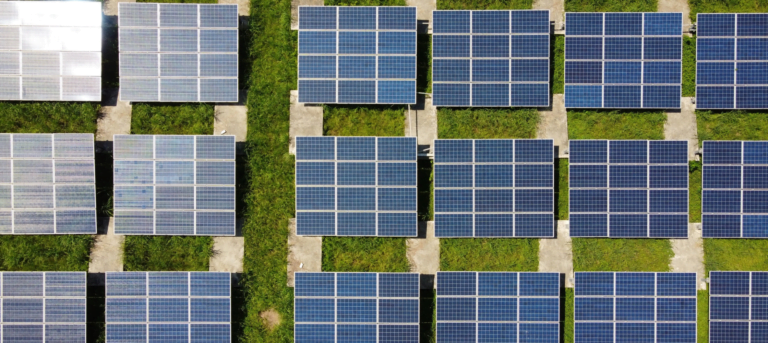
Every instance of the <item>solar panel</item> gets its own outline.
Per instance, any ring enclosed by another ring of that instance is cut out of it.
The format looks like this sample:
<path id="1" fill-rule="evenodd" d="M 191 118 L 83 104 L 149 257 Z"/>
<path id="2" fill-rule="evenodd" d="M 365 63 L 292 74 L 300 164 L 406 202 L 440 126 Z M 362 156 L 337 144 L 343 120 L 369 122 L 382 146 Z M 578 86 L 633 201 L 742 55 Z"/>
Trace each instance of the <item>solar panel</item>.
<path id="1" fill-rule="evenodd" d="M 156 102 L 238 102 L 238 5 L 210 4 L 188 4 L 120 3 L 118 7 L 121 99 L 127 101 Z"/>
<path id="2" fill-rule="evenodd" d="M 437 316 L 437 342 L 526 342 L 555 343 L 560 342 L 560 274 L 556 273 L 479 272 L 437 272 L 436 280 L 437 298 L 436 310 Z"/>
<path id="3" fill-rule="evenodd" d="M 565 70 L 565 107 L 570 108 L 680 108 L 681 87 L 682 31 L 682 13 L 566 13 Z"/>
<path id="4" fill-rule="evenodd" d="M 231 277 L 229 273 L 211 272 L 107 272 L 106 277 L 106 342 L 213 342 L 222 343 L 231 341 Z"/>
<path id="5" fill-rule="evenodd" d="M 571 237 L 607 237 L 686 238 L 688 234 L 688 176 L 687 141 L 601 140 L 570 140 L 569 182 L 570 232 Z"/>
<path id="6" fill-rule="evenodd" d="M 742 343 L 765 342 L 768 338 L 768 272 L 737 272 L 711 271 L 709 277 L 710 290 L 709 325 L 709 343 L 731 343 L 735 342 Z"/>
<path id="7" fill-rule="evenodd" d="M 299 6 L 299 42 L 298 89 L 300 103 L 416 104 L 416 7 L 363 7 Z"/>
<path id="8" fill-rule="evenodd" d="M 600 272 L 576 272 L 574 295 L 575 343 L 651 342 L 666 343 L 695 343 L 697 336 L 696 320 L 697 316 L 697 293 L 695 273 Z"/>
<path id="9" fill-rule="evenodd" d="M 1 342 L 86 342 L 86 273 L 82 272 L 1 272 L 0 277 L 2 288 L 0 299 L 2 306 L 2 315 L 0 321 L 0 330 L 2 334 Z"/>
<path id="10" fill-rule="evenodd" d="M 697 14 L 697 88 L 696 93 L 697 109 L 768 109 L 768 14 L 762 13 L 740 14 L 703 14 Z"/>
<path id="11" fill-rule="evenodd" d="M 101 101 L 101 61 L 102 21 L 101 4 L 96 2 L 49 1 L 43 2 L 16 1 L 5 1 L 0 4 L 0 100 L 47 101 Z"/>
<path id="12" fill-rule="evenodd" d="M 768 142 L 762 141 L 705 141 L 703 145 L 702 226 L 703 237 L 716 238 L 768 238 L 768 182 L 765 177 L 768 173 Z"/>
<path id="13" fill-rule="evenodd" d="M 554 237 L 554 150 L 553 141 L 548 139 L 534 140 L 491 139 L 483 140 L 439 140 L 434 141 L 434 211 L 435 231 L 436 237 Z"/>
<path id="14" fill-rule="evenodd" d="M 114 135 L 114 213 L 116 234 L 133 235 L 233 236 L 235 232 L 235 136 L 151 135 Z"/>
<path id="15" fill-rule="evenodd" d="M 433 89 L 433 102 L 434 106 L 483 107 L 549 107 L 549 57 L 550 23 L 548 10 L 494 11 L 433 11 L 432 73 Z"/>
<path id="16" fill-rule="evenodd" d="M 0 234 L 96 234 L 95 170 L 93 134 L 0 134 Z"/>
<path id="17" fill-rule="evenodd" d="M 296 272 L 295 277 L 294 300 L 294 339 L 295 343 L 314 342 L 419 342 L 419 273 L 316 273 Z"/>
<path id="18" fill-rule="evenodd" d="M 416 137 L 296 137 L 296 229 L 298 235 L 325 236 L 397 236 L 412 237 L 417 236 L 417 188 Z"/>

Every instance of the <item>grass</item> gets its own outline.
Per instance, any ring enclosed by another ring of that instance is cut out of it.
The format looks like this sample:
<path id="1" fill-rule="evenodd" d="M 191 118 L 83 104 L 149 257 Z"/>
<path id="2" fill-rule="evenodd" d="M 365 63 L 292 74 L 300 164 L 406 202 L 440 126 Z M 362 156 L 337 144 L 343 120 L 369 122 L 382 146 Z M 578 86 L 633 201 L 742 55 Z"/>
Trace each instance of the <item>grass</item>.
<path id="1" fill-rule="evenodd" d="M 764 140 L 768 139 L 768 112 L 764 111 L 710 111 L 696 110 L 698 138 L 700 143 L 706 140 Z"/>
<path id="2" fill-rule="evenodd" d="M 132 106 L 131 131 L 132 134 L 197 134 L 208 135 L 213 134 L 214 106 L 210 104 L 157 104 L 137 103 Z"/>
<path id="3" fill-rule="evenodd" d="M 603 0 L 565 0 L 565 12 L 657 12 L 657 0 L 633 0 L 625 1 Z"/>
<path id="4" fill-rule="evenodd" d="M 96 133 L 96 122 L 100 108 L 100 104 L 94 103 L 60 102 L 0 102 L 0 132 L 7 133 Z"/>
<path id="5" fill-rule="evenodd" d="M 683 35 L 683 40 L 682 81 L 682 97 L 695 97 L 696 85 L 695 81 L 696 75 L 696 38 Z"/>
<path id="6" fill-rule="evenodd" d="M 347 272 L 409 272 L 409 265 L 406 255 L 406 248 L 405 239 L 401 238 L 369 237 L 323 237 L 322 249 L 323 253 L 322 270 L 326 272 L 340 271 Z"/>
<path id="7" fill-rule="evenodd" d="M 440 271 L 538 271 L 539 240 L 524 238 L 454 238 L 450 239 L 441 239 L 440 244 Z"/>
<path id="8" fill-rule="evenodd" d="M 127 236 L 123 245 L 124 251 L 124 270 L 129 271 L 208 271 L 210 258 L 213 246 L 213 240 L 209 237 L 154 236 Z"/>
<path id="9" fill-rule="evenodd" d="M 690 161 L 689 164 L 689 222 L 694 223 L 701 223 L 701 205 L 702 173 L 701 169 L 702 165 L 700 161 Z"/>
<path id="10" fill-rule="evenodd" d="M 553 35 L 550 42 L 551 46 L 550 65 L 551 75 L 550 79 L 551 85 L 551 94 L 564 94 L 564 73 L 565 35 Z"/>
<path id="11" fill-rule="evenodd" d="M 666 114 L 662 111 L 654 111 L 594 110 L 580 111 L 572 110 L 567 112 L 568 118 L 568 139 L 639 139 L 660 140 L 664 139 L 664 124 L 666 120 Z"/>
<path id="12" fill-rule="evenodd" d="M 439 108 L 437 112 L 438 120 L 438 136 L 442 139 L 469 138 L 481 139 L 496 138 L 535 138 L 538 124 L 540 119 L 538 111 L 534 109 L 484 108 Z"/>
<path id="13" fill-rule="evenodd" d="M 569 212 L 569 205 L 568 201 L 569 197 L 568 179 L 569 165 L 569 159 L 557 159 L 555 166 L 555 174 L 557 178 L 557 182 L 555 190 L 555 195 L 557 200 L 556 205 L 556 210 L 557 220 L 567 220 Z"/>
<path id="14" fill-rule="evenodd" d="M 768 12 L 768 1 L 764 0 L 688 0 L 690 8 L 690 18 L 692 22 L 696 22 L 696 15 L 699 13 L 743 13 L 764 12 Z"/>
<path id="15" fill-rule="evenodd" d="M 453 0 L 437 0 L 437 9 L 442 10 L 467 10 L 471 9 L 484 10 L 520 9 L 532 9 L 533 0 L 509 0 L 505 1 L 499 0 L 475 0 L 471 1 Z"/>
<path id="16" fill-rule="evenodd" d="M 574 288 L 564 288 L 565 297 L 561 297 L 561 301 L 565 301 L 564 305 L 561 305 L 561 309 L 563 309 L 564 315 L 563 314 L 564 320 L 562 324 L 563 343 L 574 343 Z"/>
<path id="17" fill-rule="evenodd" d="M 324 136 L 404 136 L 404 113 L 408 109 L 401 106 L 358 106 L 330 105 L 324 107 L 323 122 Z"/>
<path id="18" fill-rule="evenodd" d="M 669 239 L 625 239 L 603 238 L 573 238 L 572 243 L 574 271 L 629 271 L 668 272 L 670 260 L 674 255 Z"/>
<path id="19" fill-rule="evenodd" d="M 697 310 L 698 314 L 697 319 L 697 343 L 709 343 L 709 294 L 707 290 L 701 290 L 697 292 Z"/>
<path id="20" fill-rule="evenodd" d="M 704 263 L 707 274 L 711 271 L 753 271 L 768 270 L 768 257 L 765 253 L 768 249 L 768 241 L 757 239 L 704 239 Z"/>

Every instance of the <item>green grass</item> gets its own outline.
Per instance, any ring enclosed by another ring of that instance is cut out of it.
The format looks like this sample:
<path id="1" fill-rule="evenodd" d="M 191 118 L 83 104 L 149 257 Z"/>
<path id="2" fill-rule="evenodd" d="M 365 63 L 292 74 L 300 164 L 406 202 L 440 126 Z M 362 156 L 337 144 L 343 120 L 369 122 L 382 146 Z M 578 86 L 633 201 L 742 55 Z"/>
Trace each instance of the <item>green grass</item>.
<path id="1" fill-rule="evenodd" d="M 573 238 L 572 243 L 574 271 L 629 271 L 668 272 L 670 260 L 674 255 L 669 239 L 624 239 L 602 238 Z"/>
<path id="2" fill-rule="evenodd" d="M 711 271 L 755 271 L 768 270 L 768 254 L 764 253 L 768 250 L 768 241 L 757 239 L 704 239 L 704 261 L 707 274 Z"/>
<path id="3" fill-rule="evenodd" d="M 0 102 L 0 132 L 7 133 L 96 133 L 96 122 L 100 108 L 100 104 L 92 103 L 60 102 Z"/>
<path id="4" fill-rule="evenodd" d="M 699 13 L 741 13 L 764 12 L 768 12 L 768 1 L 764 0 L 688 0 L 690 8 L 690 18 L 692 22 L 696 22 L 696 15 Z"/>
<path id="5" fill-rule="evenodd" d="M 137 0 L 137 2 L 141 2 L 160 3 L 218 3 L 218 1 L 216 0 Z"/>
<path id="6" fill-rule="evenodd" d="M 702 178 L 701 161 L 690 161 L 689 164 L 689 222 L 694 223 L 701 223 L 701 200 Z"/>
<path id="7" fill-rule="evenodd" d="M 125 236 L 124 249 L 124 270 L 129 271 L 208 271 L 210 257 L 212 253 L 213 241 L 211 237 L 154 236 Z"/>
<path id="8" fill-rule="evenodd" d="M 213 133 L 214 108 L 213 104 L 157 104 L 137 103 L 132 106 L 131 131 L 132 134 L 196 134 L 209 135 Z"/>
<path id="9" fill-rule="evenodd" d="M 709 343 L 709 292 L 706 290 L 699 290 L 697 293 L 697 310 L 698 314 L 697 319 L 697 343 Z"/>
<path id="10" fill-rule="evenodd" d="M 324 136 L 404 136 L 404 113 L 408 109 L 401 106 L 349 106 L 331 105 L 324 107 L 323 122 Z"/>
<path id="11" fill-rule="evenodd" d="M 438 136 L 442 139 L 467 138 L 483 139 L 494 138 L 535 138 L 538 124 L 540 119 L 538 110 L 526 108 L 522 109 L 460 108 L 439 108 L 437 112 L 438 120 Z"/>
<path id="12" fill-rule="evenodd" d="M 625 1 L 603 0 L 565 0 L 565 12 L 657 12 L 657 0 L 633 0 Z"/>
<path id="13" fill-rule="evenodd" d="M 768 111 L 710 111 L 696 110 L 699 143 L 708 140 L 764 140 L 768 139 Z"/>
<path id="14" fill-rule="evenodd" d="M 0 270 L 9 271 L 87 271 L 90 258 L 90 248 L 94 239 L 88 235 L 56 235 L 20 236 L 0 236 Z"/>
<path id="15" fill-rule="evenodd" d="M 405 239 L 401 238 L 369 237 L 323 237 L 322 247 L 323 253 L 322 270 L 328 272 L 338 271 L 351 272 L 409 272 L 409 265 L 406 255 L 406 248 Z"/>
<path id="16" fill-rule="evenodd" d="M 666 114 L 662 111 L 655 111 L 591 110 L 583 111 L 569 110 L 568 114 L 568 139 L 641 139 L 660 140 L 664 139 L 664 124 L 666 120 Z"/>
<path id="17" fill-rule="evenodd" d="M 551 46 L 551 59 L 550 63 L 551 75 L 551 94 L 564 94 L 564 53 L 565 36 L 561 35 L 553 35 L 550 42 Z"/>
<path id="18" fill-rule="evenodd" d="M 533 0 L 509 0 L 505 1 L 499 0 L 475 0 L 471 1 L 453 0 L 437 0 L 437 9 L 442 10 L 466 10 L 470 9 L 485 10 L 517 9 L 532 9 Z"/>
<path id="19" fill-rule="evenodd" d="M 695 97 L 695 90 L 696 82 L 695 84 L 696 72 L 696 37 L 689 37 L 684 35 L 683 38 L 682 84 L 682 97 Z"/>
<path id="20" fill-rule="evenodd" d="M 565 301 L 565 305 L 560 307 L 563 309 L 564 314 L 563 331 L 563 343 L 574 343 L 574 288 L 565 288 L 564 292 L 565 294 L 561 301 Z"/>
<path id="21" fill-rule="evenodd" d="M 511 238 L 452 238 L 440 240 L 440 271 L 538 271 L 539 239 Z"/>
<path id="22" fill-rule="evenodd" d="M 557 178 L 557 182 L 555 190 L 557 199 L 556 210 L 557 220 L 567 220 L 569 212 L 569 205 L 568 201 L 569 197 L 569 187 L 568 189 L 569 181 L 568 177 L 569 169 L 569 159 L 557 159 L 555 174 Z"/>

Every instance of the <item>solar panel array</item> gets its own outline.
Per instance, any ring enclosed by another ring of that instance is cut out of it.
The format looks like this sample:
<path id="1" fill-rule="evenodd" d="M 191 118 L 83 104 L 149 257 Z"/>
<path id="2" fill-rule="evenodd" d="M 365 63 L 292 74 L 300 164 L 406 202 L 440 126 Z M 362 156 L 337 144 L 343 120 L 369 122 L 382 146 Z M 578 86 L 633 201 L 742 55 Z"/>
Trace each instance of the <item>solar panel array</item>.
<path id="1" fill-rule="evenodd" d="M 0 276 L 2 290 L 0 297 L 2 304 L 2 315 L 0 321 L 1 342 L 86 342 L 86 273 L 82 272 L 2 272 Z"/>
<path id="2" fill-rule="evenodd" d="M 432 59 L 433 104 L 437 106 L 516 107 L 549 107 L 549 61 L 550 23 L 548 10 L 526 10 L 522 11 L 433 11 Z"/>
<path id="3" fill-rule="evenodd" d="M 697 56 L 696 97 L 698 109 L 768 109 L 768 13 L 740 14 L 709 14 L 699 13 L 697 17 Z"/>
<path id="4" fill-rule="evenodd" d="M 686 238 L 688 234 L 688 176 L 687 141 L 570 140 L 569 180 L 570 236 L 577 237 L 656 237 Z"/>
<path id="5" fill-rule="evenodd" d="M 702 214 L 702 237 L 719 238 L 768 238 L 768 167 L 768 141 L 704 141 L 703 146 Z"/>
<path id="6" fill-rule="evenodd" d="M 522 342 L 555 343 L 560 342 L 560 274 L 556 273 L 475 272 L 438 272 L 436 277 L 437 287 L 437 342 Z"/>
<path id="7" fill-rule="evenodd" d="M 294 339 L 296 343 L 313 342 L 419 342 L 419 274 L 415 273 L 312 273 L 296 272 L 295 277 L 294 300 Z"/>
<path id="8" fill-rule="evenodd" d="M 235 216 L 235 136 L 127 135 L 114 135 L 114 217 L 116 234 L 129 235 L 168 235 L 235 236 L 236 221 Z"/>
<path id="9" fill-rule="evenodd" d="M 0 234 L 96 234 L 96 218 L 94 140 L 93 134 L 0 134 Z"/>
<path id="10" fill-rule="evenodd" d="M 710 275 L 709 338 L 709 343 L 755 343 L 768 341 L 768 272 L 731 272 L 711 271 Z"/>
<path id="11" fill-rule="evenodd" d="M 101 101 L 101 64 L 102 22 L 101 3 L 95 2 L 48 1 L 43 2 L 29 1 L 0 1 L 0 100 L 49 101 Z"/>
<path id="12" fill-rule="evenodd" d="M 570 108 L 681 108 L 682 13 L 566 13 L 565 72 L 565 107 Z"/>
<path id="13" fill-rule="evenodd" d="M 399 236 L 412 237 L 417 236 L 417 146 L 415 137 L 296 137 L 296 230 L 298 235 L 325 236 Z"/>
<path id="14" fill-rule="evenodd" d="M 125 101 L 158 102 L 238 102 L 238 5 L 212 4 L 188 4 L 118 3 L 121 99 Z"/>
<path id="15" fill-rule="evenodd" d="M 321 7 L 299 6 L 299 43 L 298 89 L 299 103 L 416 104 L 416 23 L 416 7 L 373 7 L 347 6 L 339 7 L 325 6 Z"/>
<path id="16" fill-rule="evenodd" d="M 106 343 L 139 342 L 199 342 L 222 343 L 231 342 L 231 277 L 230 273 L 210 272 L 107 272 L 106 277 Z"/>
<path id="17" fill-rule="evenodd" d="M 554 237 L 554 148 L 553 141 L 548 139 L 534 140 L 514 140 L 510 139 L 488 140 L 434 140 L 434 207 L 435 233 L 437 237 Z"/>
<path id="18" fill-rule="evenodd" d="M 652 342 L 665 343 L 696 343 L 697 335 L 697 302 L 696 273 L 688 273 L 575 272 L 574 309 L 575 328 L 574 343 Z"/>

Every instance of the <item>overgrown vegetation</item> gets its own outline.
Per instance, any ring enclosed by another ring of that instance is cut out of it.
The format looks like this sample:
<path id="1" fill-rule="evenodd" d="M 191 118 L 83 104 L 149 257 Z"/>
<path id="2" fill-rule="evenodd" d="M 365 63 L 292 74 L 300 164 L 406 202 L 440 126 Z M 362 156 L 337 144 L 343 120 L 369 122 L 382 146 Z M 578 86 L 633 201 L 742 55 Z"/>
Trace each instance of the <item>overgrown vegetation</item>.
<path id="1" fill-rule="evenodd" d="M 540 119 L 538 110 L 527 108 L 521 109 L 499 108 L 439 108 L 437 112 L 438 120 L 438 136 L 442 139 L 467 138 L 483 139 L 494 138 L 535 138 L 538 124 Z"/>
<path id="2" fill-rule="evenodd" d="M 538 257 L 539 249 L 539 240 L 524 238 L 453 238 L 440 240 L 440 271 L 538 271 L 539 261 Z"/>
<path id="3" fill-rule="evenodd" d="M 209 135 L 213 133 L 214 109 L 213 104 L 201 103 L 167 104 L 157 104 L 137 103 L 132 106 L 131 131 L 132 134 L 196 134 Z"/>
<path id="4" fill-rule="evenodd" d="M 444 10 L 470 10 L 474 9 L 479 10 L 491 10 L 514 9 L 532 9 L 533 0 L 510 0 L 506 1 L 496 0 L 475 0 L 471 1 L 451 0 L 439 0 L 437 3 L 437 9 Z"/>
<path id="5" fill-rule="evenodd" d="M 697 310 L 698 314 L 697 319 L 697 343 L 709 343 L 709 294 L 708 290 L 699 290 L 697 293 Z"/>
<path id="6" fill-rule="evenodd" d="M 628 239 L 606 238 L 573 238 L 572 242 L 574 271 L 633 271 L 656 272 L 668 272 L 670 260 L 674 255 L 669 239 Z"/>
<path id="7" fill-rule="evenodd" d="M 210 237 L 156 236 L 125 236 L 123 255 L 124 270 L 129 271 L 208 271 L 214 241 Z"/>
<path id="8" fill-rule="evenodd" d="M 322 270 L 329 272 L 335 271 L 344 272 L 409 272 L 409 265 L 406 256 L 406 248 L 405 239 L 401 238 L 369 237 L 323 237 L 323 253 Z"/>
<path id="9" fill-rule="evenodd" d="M 641 139 L 660 140 L 664 139 L 664 124 L 666 120 L 666 114 L 662 111 L 636 111 L 614 110 L 568 110 L 568 139 Z"/>
<path id="10" fill-rule="evenodd" d="M 402 106 L 357 106 L 335 105 L 324 106 L 323 121 L 323 130 L 325 136 L 404 136 L 404 113 L 408 110 Z"/>
<path id="11" fill-rule="evenodd" d="M 768 111 L 709 111 L 697 110 L 696 113 L 697 118 L 698 136 L 700 143 L 706 140 L 763 140 L 768 139 Z"/>
<path id="12" fill-rule="evenodd" d="M 704 239 L 705 267 L 707 274 L 711 271 L 753 271 L 768 270 L 768 255 L 764 252 L 768 251 L 768 241 L 759 239 Z"/>
<path id="13" fill-rule="evenodd" d="M 550 63 L 551 85 L 551 94 L 564 94 L 564 73 L 565 35 L 553 35 L 550 41 L 551 47 Z"/>
<path id="14" fill-rule="evenodd" d="M 702 181 L 702 165 L 701 161 L 689 161 L 689 222 L 694 223 L 701 223 L 701 203 Z"/>
<path id="15" fill-rule="evenodd" d="M 64 102 L 0 102 L 0 132 L 7 133 L 96 133 L 96 122 L 100 108 L 100 104 L 94 103 Z"/>
<path id="16" fill-rule="evenodd" d="M 633 0 L 625 1 L 603 0 L 565 0 L 565 12 L 657 12 L 657 0 Z"/>
<path id="17" fill-rule="evenodd" d="M 768 12 L 768 1 L 762 0 L 688 0 L 690 8 L 690 18 L 692 22 L 696 22 L 696 17 L 698 13 L 739 13 Z"/>
<path id="18" fill-rule="evenodd" d="M 556 205 L 556 209 L 555 213 L 557 217 L 557 220 L 567 220 L 569 213 L 569 180 L 568 176 L 569 168 L 569 159 L 557 159 L 555 166 L 555 177 L 557 178 L 555 186 Z"/>
<path id="19" fill-rule="evenodd" d="M 682 97 L 695 97 L 696 85 L 695 81 L 696 77 L 696 37 L 690 37 L 683 35 L 683 49 L 682 72 Z"/>
<path id="20" fill-rule="evenodd" d="M 563 310 L 564 314 L 564 322 L 560 325 L 562 325 L 563 343 L 573 343 L 574 341 L 574 300 L 574 288 L 565 288 L 564 290 L 565 296 L 560 300 L 565 302 L 564 306 L 560 306 Z"/>
<path id="21" fill-rule="evenodd" d="M 15 236 L 3 234 L 0 238 L 0 270 L 9 271 L 87 271 L 90 258 L 90 249 L 93 242 L 92 235 L 21 235 Z"/>

